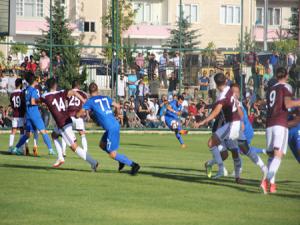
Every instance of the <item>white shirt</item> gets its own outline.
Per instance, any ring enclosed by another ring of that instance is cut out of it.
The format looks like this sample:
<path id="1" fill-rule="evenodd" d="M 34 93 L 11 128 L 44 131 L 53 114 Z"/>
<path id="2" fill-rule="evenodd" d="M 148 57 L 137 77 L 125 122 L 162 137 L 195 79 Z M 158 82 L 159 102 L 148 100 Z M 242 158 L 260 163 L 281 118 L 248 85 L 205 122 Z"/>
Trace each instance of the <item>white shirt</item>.
<path id="1" fill-rule="evenodd" d="M 151 113 L 147 115 L 146 119 L 152 121 L 158 120 L 157 119 L 157 118 L 155 114 L 151 114 Z"/>
<path id="2" fill-rule="evenodd" d="M 216 85 L 214 80 L 214 76 L 216 75 L 211 75 L 209 78 L 209 90 L 211 90 L 216 89 Z"/>
<path id="3" fill-rule="evenodd" d="M 8 84 L 8 77 L 4 76 L 3 78 L 0 78 L 0 92 L 4 93 L 7 92 Z"/>
<path id="4" fill-rule="evenodd" d="M 125 91 L 126 85 L 128 81 L 127 82 L 127 77 L 125 77 L 121 80 L 120 76 L 118 76 L 118 96 L 125 96 Z"/>
<path id="5" fill-rule="evenodd" d="M 178 57 L 174 57 L 171 61 L 173 62 L 175 67 L 178 68 L 180 63 L 179 55 Z"/>

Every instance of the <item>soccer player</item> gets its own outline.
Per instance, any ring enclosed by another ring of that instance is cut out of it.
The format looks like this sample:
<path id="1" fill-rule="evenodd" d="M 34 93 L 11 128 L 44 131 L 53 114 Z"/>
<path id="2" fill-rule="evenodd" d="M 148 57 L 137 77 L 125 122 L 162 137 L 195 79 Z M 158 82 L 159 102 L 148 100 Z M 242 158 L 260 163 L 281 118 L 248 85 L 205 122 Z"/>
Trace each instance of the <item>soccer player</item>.
<path id="1" fill-rule="evenodd" d="M 13 113 L 12 126 L 11 133 L 9 139 L 9 152 L 12 152 L 13 148 L 14 141 L 15 135 L 18 129 L 20 130 L 21 137 L 24 133 L 24 122 L 25 110 L 26 110 L 24 93 L 22 90 L 22 79 L 19 78 L 15 80 L 15 89 L 11 94 L 10 98 L 10 102 L 12 109 Z M 26 146 L 26 151 L 24 152 L 27 156 L 29 153 L 28 146 Z"/>
<path id="2" fill-rule="evenodd" d="M 113 102 L 112 99 L 106 96 L 102 96 L 98 94 L 98 87 L 96 83 L 91 83 L 89 86 L 90 97 L 83 106 L 83 108 L 77 113 L 76 117 L 79 118 L 85 115 L 86 111 L 90 110 L 93 112 L 95 119 L 99 126 L 102 126 L 105 131 L 104 135 L 102 137 L 100 142 L 99 147 L 108 153 L 111 158 L 119 162 L 119 171 L 121 171 L 124 167 L 126 165 L 131 167 L 131 175 L 137 174 L 140 168 L 138 164 L 127 158 L 126 156 L 119 153 L 117 151 L 119 147 L 120 137 L 120 127 L 119 122 L 115 118 L 111 106 L 116 107 L 116 108 L 121 107 L 117 103 Z"/>
<path id="3" fill-rule="evenodd" d="M 298 109 L 297 108 L 297 113 L 295 117 L 293 117 L 289 122 L 288 120 L 289 134 L 289 138 L 288 143 L 291 150 L 298 163 L 300 163 L 300 110 Z"/>
<path id="4" fill-rule="evenodd" d="M 38 105 L 40 100 L 40 96 L 38 90 L 34 88 L 37 84 L 36 78 L 34 74 L 32 72 L 28 72 L 25 74 L 25 78 L 29 86 L 27 87 L 25 91 L 26 111 L 26 135 L 23 135 L 12 152 L 14 154 L 20 155 L 23 154 L 20 148 L 22 147 L 29 138 L 32 132 L 36 130 L 38 130 L 42 135 L 44 142 L 46 145 L 48 149 L 50 155 L 54 155 L 55 153 L 52 148 L 51 141 L 49 137 L 45 128 L 45 126 L 38 108 Z"/>
<path id="5" fill-rule="evenodd" d="M 175 135 L 179 142 L 182 148 L 186 148 L 186 145 L 185 145 L 181 135 L 184 135 L 188 133 L 187 131 L 182 129 L 180 120 L 179 116 L 181 115 L 182 109 L 182 104 L 184 100 L 184 97 L 181 95 L 180 94 L 177 98 L 177 100 L 172 100 L 167 106 L 165 117 L 165 122 L 167 126 L 168 126 L 170 130 L 175 132 Z"/>
<path id="6" fill-rule="evenodd" d="M 223 162 L 218 146 L 222 144 L 225 140 L 229 140 L 235 142 L 238 140 L 241 133 L 241 118 L 243 117 L 243 113 L 237 98 L 229 86 L 225 85 L 227 80 L 223 73 L 217 73 L 214 77 L 215 82 L 218 90 L 220 92 L 215 105 L 214 109 L 208 117 L 202 121 L 198 123 L 198 127 L 208 123 L 212 120 L 216 118 L 220 113 L 223 113 L 225 121 L 225 124 L 218 128 L 214 134 L 211 137 L 208 142 L 208 146 L 212 152 L 213 156 L 217 163 L 219 168 L 217 175 L 213 178 L 216 179 L 222 177 L 224 174 L 224 166 Z"/>
<path id="7" fill-rule="evenodd" d="M 56 123 L 56 128 L 52 134 L 52 137 L 57 150 L 58 155 L 58 159 L 52 166 L 56 168 L 60 166 L 64 163 L 64 160 L 62 152 L 62 148 L 60 143 L 57 138 L 61 135 L 69 147 L 81 158 L 86 161 L 90 164 L 93 171 L 97 171 L 96 170 L 98 166 L 98 162 L 94 159 L 84 150 L 78 146 L 76 138 L 72 128 L 72 121 L 67 111 L 68 110 L 65 104 L 66 100 L 72 96 L 76 96 L 79 99 L 84 102 L 84 99 L 75 91 L 69 90 L 71 91 L 60 90 L 62 91 L 57 91 L 57 86 L 58 88 L 57 82 L 54 77 L 47 80 L 47 86 L 50 91 L 42 95 L 42 101 L 46 104 Z"/>
<path id="8" fill-rule="evenodd" d="M 276 78 L 278 82 L 267 91 L 267 115 L 266 126 L 267 152 L 269 156 L 268 163 L 268 171 L 267 178 L 262 180 L 261 187 L 264 193 L 276 193 L 276 187 L 275 180 L 276 174 L 280 166 L 282 158 L 286 154 L 288 141 L 288 108 L 300 107 L 300 100 L 292 100 L 292 90 L 291 86 L 287 83 L 288 79 L 288 74 L 285 68 L 280 67 L 276 71 Z"/>

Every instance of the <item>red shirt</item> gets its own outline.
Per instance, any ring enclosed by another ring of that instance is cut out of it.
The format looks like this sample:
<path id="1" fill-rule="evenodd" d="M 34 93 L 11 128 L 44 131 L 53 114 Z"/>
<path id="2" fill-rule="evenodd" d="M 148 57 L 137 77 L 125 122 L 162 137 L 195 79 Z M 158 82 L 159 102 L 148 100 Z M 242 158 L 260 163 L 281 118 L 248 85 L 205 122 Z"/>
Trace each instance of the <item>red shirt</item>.
<path id="1" fill-rule="evenodd" d="M 197 114 L 197 109 L 195 105 L 193 104 L 192 104 L 188 106 L 188 113 L 193 116 L 196 116 Z"/>
<path id="2" fill-rule="evenodd" d="M 285 106 L 285 105 L 284 101 L 285 97 L 293 97 L 291 85 L 287 84 L 278 83 L 273 86 L 270 89 L 267 94 L 267 115 L 266 126 L 269 127 L 279 125 L 287 128 L 288 126 L 288 110 Z"/>
<path id="3" fill-rule="evenodd" d="M 65 102 L 67 98 L 67 94 L 68 92 L 64 90 L 59 91 L 44 93 L 41 98 L 44 103 L 46 104 L 54 119 L 56 123 L 58 128 L 62 128 L 66 125 L 72 122 L 69 115 L 68 116 L 67 108 L 65 104 Z"/>
<path id="4" fill-rule="evenodd" d="M 76 113 L 82 108 L 83 102 L 78 98 L 74 96 L 70 96 L 72 97 L 67 98 L 68 108 L 68 112 L 70 117 L 75 117 Z M 75 91 L 81 95 L 84 99 L 87 99 L 87 94 L 84 92 L 78 89 L 73 89 L 73 91 Z"/>
<path id="5" fill-rule="evenodd" d="M 19 118 L 23 118 L 25 114 L 26 109 L 25 96 L 23 91 L 19 89 L 12 91 L 10 98 L 10 102 L 13 112 L 13 117 Z"/>

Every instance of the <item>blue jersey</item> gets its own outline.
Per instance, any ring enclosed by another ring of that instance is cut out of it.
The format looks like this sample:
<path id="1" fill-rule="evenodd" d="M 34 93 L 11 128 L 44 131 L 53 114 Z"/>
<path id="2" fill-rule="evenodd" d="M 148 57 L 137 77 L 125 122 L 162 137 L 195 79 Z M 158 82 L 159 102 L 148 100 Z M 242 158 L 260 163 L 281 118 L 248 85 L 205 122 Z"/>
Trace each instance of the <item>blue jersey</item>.
<path id="1" fill-rule="evenodd" d="M 169 105 L 175 112 L 173 112 L 167 109 L 166 112 L 165 117 L 173 118 L 174 119 L 178 119 L 178 117 L 177 113 L 181 111 L 182 111 L 182 105 L 179 105 L 177 101 L 178 100 L 174 100 L 170 102 Z"/>
<path id="2" fill-rule="evenodd" d="M 112 99 L 106 96 L 94 96 L 90 98 L 89 98 L 83 106 L 83 109 L 87 110 L 91 110 L 94 114 L 96 121 L 99 125 L 103 127 L 103 129 L 108 130 L 114 128 L 119 127 L 119 123 L 115 118 L 113 112 L 111 108 L 112 103 Z"/>
<path id="3" fill-rule="evenodd" d="M 244 130 L 244 134 L 246 138 L 248 143 L 250 144 L 252 139 L 253 139 L 254 133 L 253 127 L 252 126 L 248 118 L 248 116 L 247 112 L 243 106 L 242 108 L 243 112 L 244 116 L 243 115 Z"/>
<path id="4" fill-rule="evenodd" d="M 26 110 L 26 118 L 33 118 L 40 114 L 39 110 L 38 105 L 32 105 L 31 102 L 32 99 L 38 100 L 40 99 L 40 95 L 38 90 L 35 88 L 31 86 L 29 86 L 25 91 Z"/>
<path id="5" fill-rule="evenodd" d="M 289 129 L 289 141 L 288 139 L 289 146 L 293 154 L 299 163 L 300 163 L 300 157 L 299 153 L 300 147 L 300 122 L 298 125 Z"/>

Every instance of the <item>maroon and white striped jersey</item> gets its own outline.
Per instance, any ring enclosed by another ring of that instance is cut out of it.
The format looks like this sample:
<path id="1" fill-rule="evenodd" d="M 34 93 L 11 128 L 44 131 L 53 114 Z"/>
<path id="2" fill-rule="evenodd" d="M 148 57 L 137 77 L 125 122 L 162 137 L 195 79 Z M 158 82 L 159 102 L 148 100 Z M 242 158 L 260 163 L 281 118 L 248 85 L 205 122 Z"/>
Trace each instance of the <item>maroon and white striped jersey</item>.
<path id="1" fill-rule="evenodd" d="M 23 118 L 25 114 L 26 110 L 25 96 L 23 91 L 19 89 L 12 91 L 10 98 L 10 102 L 13 112 L 13 117 L 16 117 Z"/>
<path id="2" fill-rule="evenodd" d="M 70 117 L 75 117 L 76 113 L 81 110 L 83 103 L 80 99 L 75 96 L 72 96 L 67 98 L 68 110 L 68 111 Z M 78 89 L 73 89 L 73 91 L 75 91 L 79 94 L 85 99 L 87 99 L 87 94 L 84 92 Z"/>

